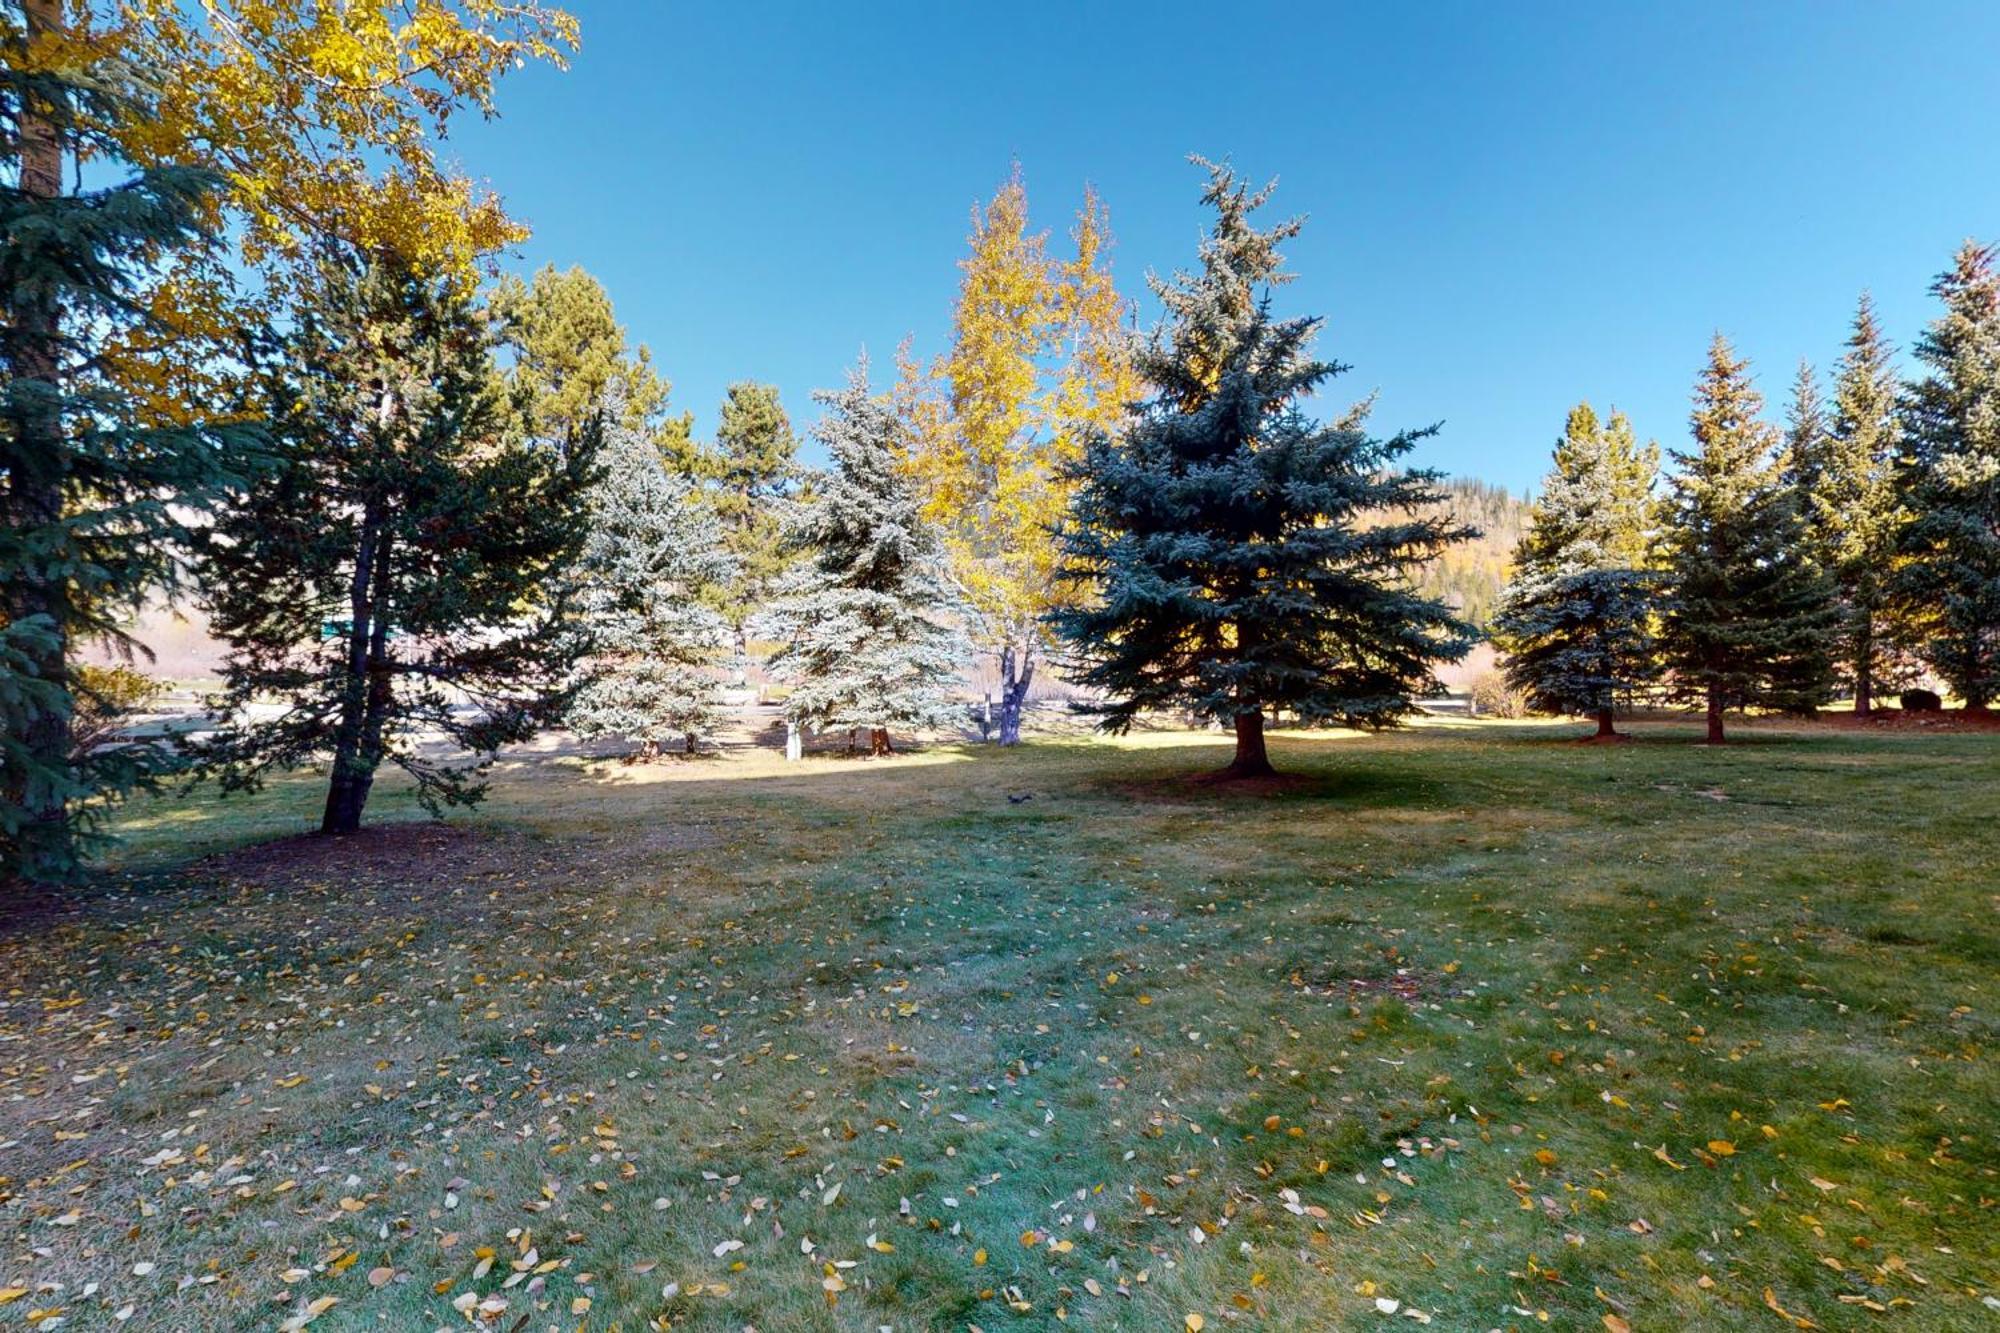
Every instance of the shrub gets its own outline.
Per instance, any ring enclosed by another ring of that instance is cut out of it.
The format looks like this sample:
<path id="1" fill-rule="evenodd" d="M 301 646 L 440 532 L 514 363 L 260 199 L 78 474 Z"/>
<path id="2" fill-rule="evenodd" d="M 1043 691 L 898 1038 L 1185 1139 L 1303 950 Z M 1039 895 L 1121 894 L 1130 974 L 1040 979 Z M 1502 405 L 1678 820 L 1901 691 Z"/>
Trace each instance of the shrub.
<path id="1" fill-rule="evenodd" d="M 1528 712 L 1526 694 L 1510 687 L 1502 673 L 1495 669 L 1482 673 L 1473 680 L 1471 687 L 1472 708 L 1477 715 L 1513 719 L 1525 717 Z"/>
<path id="2" fill-rule="evenodd" d="M 70 672 L 75 704 L 72 727 L 72 753 L 80 758 L 113 738 L 132 715 L 144 711 L 166 691 L 165 683 L 127 666 L 77 665 Z"/>
<path id="3" fill-rule="evenodd" d="M 1938 693 L 1928 689 L 1913 688 L 1902 691 L 1899 697 L 1899 702 L 1902 709 L 1909 712 L 1942 712 L 1943 702 Z"/>

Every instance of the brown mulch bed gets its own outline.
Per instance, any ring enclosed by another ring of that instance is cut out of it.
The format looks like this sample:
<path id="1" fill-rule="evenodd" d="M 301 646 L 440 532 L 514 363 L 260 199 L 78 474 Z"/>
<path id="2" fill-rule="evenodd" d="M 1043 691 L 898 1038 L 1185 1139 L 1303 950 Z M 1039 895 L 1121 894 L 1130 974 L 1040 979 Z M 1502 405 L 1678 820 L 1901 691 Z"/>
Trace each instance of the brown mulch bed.
<path id="1" fill-rule="evenodd" d="M 1933 712 L 1913 712 L 1891 707 L 1877 710 L 1867 717 L 1857 717 L 1848 712 L 1824 713 L 1818 721 L 1844 730 L 1924 732 L 1962 732 L 1979 733 L 2000 731 L 2000 712 L 1969 713 L 1962 709 Z"/>

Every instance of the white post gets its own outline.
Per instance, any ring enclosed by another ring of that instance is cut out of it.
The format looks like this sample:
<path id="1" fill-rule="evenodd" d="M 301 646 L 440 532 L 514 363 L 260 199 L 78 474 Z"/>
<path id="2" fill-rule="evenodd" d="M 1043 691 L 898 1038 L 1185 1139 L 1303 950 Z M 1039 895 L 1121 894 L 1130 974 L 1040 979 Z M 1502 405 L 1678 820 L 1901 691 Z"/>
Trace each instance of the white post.
<path id="1" fill-rule="evenodd" d="M 785 754 L 787 762 L 796 762 L 802 760 L 802 729 L 795 723 L 789 720 L 786 723 L 786 743 Z"/>

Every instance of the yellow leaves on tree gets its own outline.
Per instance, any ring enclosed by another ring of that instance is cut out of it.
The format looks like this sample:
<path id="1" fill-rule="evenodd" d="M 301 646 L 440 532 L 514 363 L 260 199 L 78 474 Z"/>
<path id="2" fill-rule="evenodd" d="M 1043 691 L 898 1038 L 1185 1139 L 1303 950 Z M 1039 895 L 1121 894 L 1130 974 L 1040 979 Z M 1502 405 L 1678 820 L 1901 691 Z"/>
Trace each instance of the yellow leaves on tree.
<path id="1" fill-rule="evenodd" d="M 439 163 L 434 148 L 459 110 L 492 114 L 497 79 L 530 59 L 561 63 L 577 44 L 577 22 L 561 10 L 530 0 L 353 0 L 339 5 L 303 0 L 127 0 L 117 22 L 94 37 L 102 48 L 160 72 L 153 115 L 123 132 L 125 150 L 140 163 L 195 162 L 216 166 L 228 183 L 223 203 L 241 216 L 244 259 L 254 264 L 293 258 L 312 237 L 330 236 L 362 249 L 394 251 L 419 268 L 471 274 L 480 256 L 523 239 L 526 230 L 507 216 L 497 196 Z"/>
<path id="2" fill-rule="evenodd" d="M 1010 651 L 1002 685 L 1024 689 L 1034 650 L 1041 641 L 1039 619 L 1061 593 L 1054 578 L 1058 554 L 1050 531 L 1066 512 L 1072 487 L 1061 471 L 1080 458 L 1089 432 L 1115 428 L 1137 391 L 1123 325 L 1127 304 L 1117 295 L 1107 263 L 1111 241 L 1105 209 L 1089 191 L 1072 234 L 1074 258 L 1051 260 L 1046 233 L 1030 232 L 1026 189 L 1018 169 L 987 205 L 975 211 L 954 318 L 951 350 L 927 367 L 903 353 L 899 397 L 912 429 L 911 470 L 924 489 L 927 516 L 944 529 L 955 565 L 989 645 Z"/>

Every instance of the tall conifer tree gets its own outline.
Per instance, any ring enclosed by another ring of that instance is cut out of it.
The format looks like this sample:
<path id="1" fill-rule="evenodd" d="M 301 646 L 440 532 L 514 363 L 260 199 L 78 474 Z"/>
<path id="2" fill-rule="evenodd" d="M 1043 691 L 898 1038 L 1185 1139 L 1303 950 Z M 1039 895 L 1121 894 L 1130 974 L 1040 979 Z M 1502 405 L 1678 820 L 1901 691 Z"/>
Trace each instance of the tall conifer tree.
<path id="1" fill-rule="evenodd" d="M 785 704 L 786 719 L 800 728 L 867 731 L 873 754 L 888 754 L 894 729 L 946 727 L 959 718 L 950 698 L 964 660 L 956 619 L 960 610 L 940 536 L 923 517 L 912 484 L 903 472 L 904 423 L 892 403 L 869 392 L 864 361 L 844 389 L 815 395 L 827 412 L 814 433 L 833 460 L 787 523 L 787 545 L 797 558 L 766 617 L 767 630 L 783 644 L 772 660 L 773 675 L 792 690 Z"/>
<path id="2" fill-rule="evenodd" d="M 1695 449 L 1676 453 L 1664 547 L 1670 609 L 1663 629 L 1666 662 L 1676 694 L 1705 704 L 1708 742 L 1723 743 L 1725 711 L 1750 706 L 1807 711 L 1825 700 L 1830 674 L 1830 640 L 1836 615 L 1831 585 L 1813 558 L 1795 487 L 1786 481 L 1777 432 L 1759 419 L 1763 404 L 1748 375 L 1748 366 L 1718 333 L 1696 387 L 1691 421 Z"/>
<path id="3" fill-rule="evenodd" d="M 1871 300 L 1864 292 L 1834 378 L 1831 412 L 1824 436 L 1824 456 L 1810 500 L 1809 516 L 1822 556 L 1838 587 L 1841 613 L 1835 656 L 1840 673 L 1852 692 L 1856 716 L 1871 715 L 1877 686 L 1895 671 L 1898 631 L 1889 596 L 1900 516 L 1894 485 L 1894 465 L 1900 446 L 1897 385 L 1890 349 L 1877 321 Z"/>
<path id="4" fill-rule="evenodd" d="M 732 633 L 739 676 L 748 664 L 748 625 L 771 595 L 788 563 L 783 531 L 783 510 L 802 474 L 797 459 L 798 441 L 775 386 L 742 380 L 728 387 L 708 465 L 711 499 L 735 570 L 721 596 L 722 613 Z"/>
<path id="5" fill-rule="evenodd" d="M 202 580 L 214 632 L 228 644 L 221 732 L 199 752 L 226 790 L 254 787 L 268 771 L 332 759 L 322 831 L 345 834 L 358 828 L 377 770 L 390 761 L 415 778 L 419 800 L 434 813 L 482 795 L 476 772 L 500 745 L 523 739 L 560 712 L 573 653 L 553 584 L 572 562 L 585 525 L 579 521 L 594 451 L 587 437 L 561 451 L 508 438 L 487 319 L 454 280 L 431 278 L 386 255 L 361 266 L 330 261 L 272 391 L 284 403 L 274 472 L 243 492 L 201 540 Z M 439 757 L 425 746 L 433 730 L 471 754 L 470 761 Z M 257 718 L 251 707 L 271 695 L 284 703 L 277 717 Z"/>
<path id="6" fill-rule="evenodd" d="M 1595 715 L 1598 738 L 1616 737 L 1615 709 L 1658 675 L 1651 632 L 1658 576 L 1646 568 L 1647 527 L 1659 454 L 1657 444 L 1639 449 L 1627 421 L 1617 413 L 1604 425 L 1586 402 L 1571 410 L 1550 471 L 1514 556 L 1514 573 L 1492 626 L 1510 684 L 1544 711 Z"/>
<path id="7" fill-rule="evenodd" d="M 1899 489 L 1910 519 L 1900 545 L 1906 562 L 1898 581 L 1901 600 L 1915 623 L 1920 654 L 1973 711 L 1984 712 L 2000 692 L 2000 283 L 1995 247 L 1967 242 L 1931 289 L 1945 308 L 1913 348 L 1924 377 L 1909 386 L 1904 405 L 1907 464 L 1899 471 Z"/>
<path id="8" fill-rule="evenodd" d="M 141 744 L 102 745 L 78 755 L 70 732 L 81 689 L 72 659 L 83 642 L 106 639 L 133 650 L 118 628 L 150 589 L 172 578 L 190 514 L 216 497 L 254 434 L 247 422 L 207 414 L 181 371 L 228 360 L 234 349 L 218 337 L 195 335 L 154 300 L 181 267 L 214 251 L 215 238 L 204 223 L 216 178 L 190 167 L 160 166 L 134 170 L 119 181 L 70 190 L 64 183 L 69 163 L 90 159 L 93 182 L 124 166 L 118 140 L 153 114 L 137 72 L 98 52 L 66 26 L 65 7 L 51 0 L 0 7 L 0 304 L 0 675 L 0 881 L 60 882 L 74 874 L 97 807 L 91 798 L 125 790 L 167 765 L 165 751 Z"/>
<path id="9" fill-rule="evenodd" d="M 615 389 L 604 405 L 599 475 L 590 489 L 587 519 L 589 530 L 574 576 L 571 605 L 576 625 L 585 638 L 586 665 L 565 721 L 582 738 L 621 737 L 636 743 L 638 760 L 650 760 L 669 744 L 693 753 L 719 729 L 724 716 L 715 659 L 727 640 L 729 628 L 710 602 L 736 571 L 707 510 L 686 478 L 669 474 L 652 440 L 628 420 Z"/>
<path id="10" fill-rule="evenodd" d="M 1269 311 L 1268 288 L 1284 279 L 1278 247 L 1300 230 L 1296 220 L 1261 231 L 1250 220 L 1270 192 L 1248 190 L 1228 167 L 1197 160 L 1210 174 L 1202 201 L 1217 214 L 1200 252 L 1201 271 L 1153 283 L 1166 316 L 1135 362 L 1151 394 L 1127 428 L 1093 436 L 1073 475 L 1079 487 L 1064 531 L 1065 574 L 1084 595 L 1051 618 L 1080 667 L 1075 679 L 1104 693 L 1103 726 L 1122 731 L 1148 709 L 1184 709 L 1234 726 L 1237 751 L 1226 775 L 1252 777 L 1272 772 L 1263 735 L 1267 715 L 1287 711 L 1309 724 L 1391 725 L 1413 709 L 1413 698 L 1434 687 L 1432 665 L 1463 655 L 1472 633 L 1441 604 L 1410 591 L 1410 574 L 1466 530 L 1437 515 L 1436 473 L 1394 469 L 1427 429 L 1378 440 L 1363 433 L 1359 412 L 1329 425 L 1307 417 L 1302 402 L 1344 368 L 1312 357 L 1317 318 L 1279 320 Z"/>

